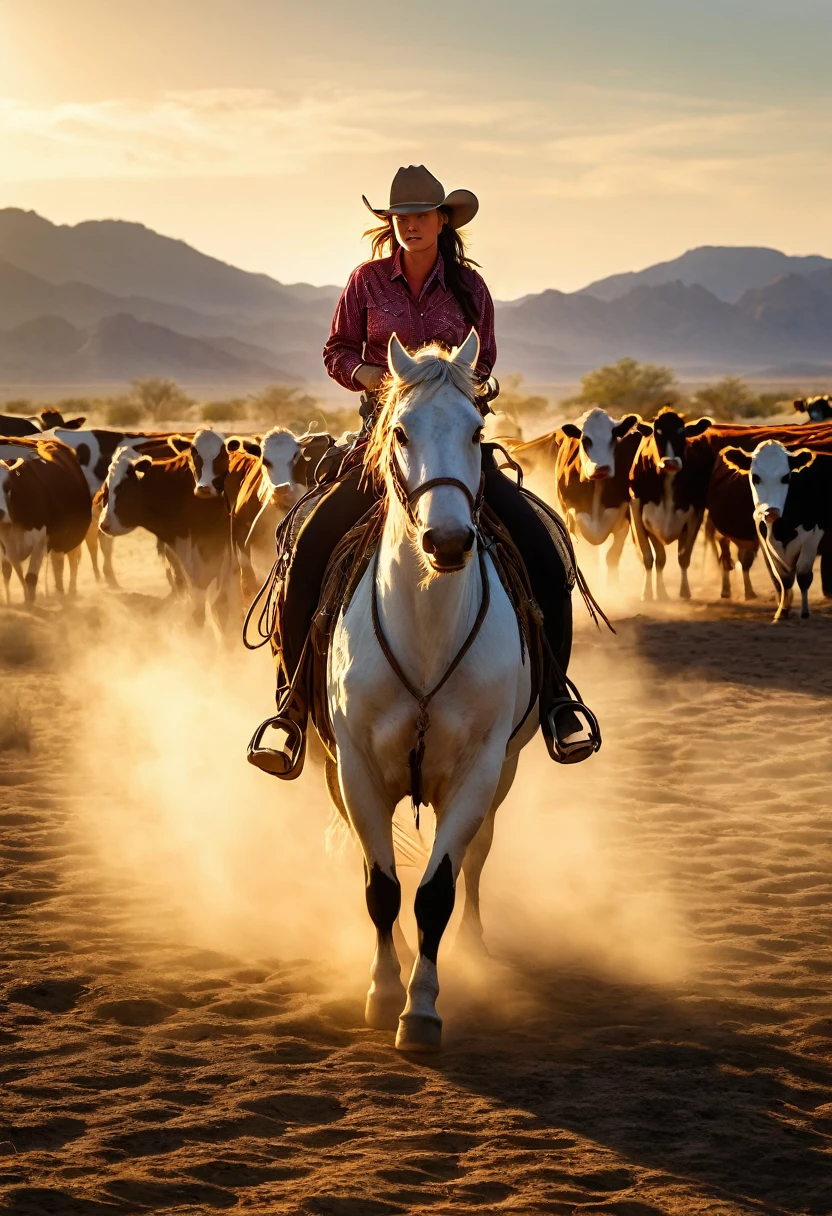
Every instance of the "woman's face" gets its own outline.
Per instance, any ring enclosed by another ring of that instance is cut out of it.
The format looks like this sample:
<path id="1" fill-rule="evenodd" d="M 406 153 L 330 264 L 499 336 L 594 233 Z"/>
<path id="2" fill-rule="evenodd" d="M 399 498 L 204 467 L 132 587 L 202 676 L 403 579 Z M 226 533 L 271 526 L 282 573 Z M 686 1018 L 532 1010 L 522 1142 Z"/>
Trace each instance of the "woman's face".
<path id="1" fill-rule="evenodd" d="M 439 234 L 448 217 L 441 210 L 433 210 L 428 212 L 392 216 L 394 228 L 398 242 L 407 252 L 420 252 L 429 250 L 437 244 Z"/>

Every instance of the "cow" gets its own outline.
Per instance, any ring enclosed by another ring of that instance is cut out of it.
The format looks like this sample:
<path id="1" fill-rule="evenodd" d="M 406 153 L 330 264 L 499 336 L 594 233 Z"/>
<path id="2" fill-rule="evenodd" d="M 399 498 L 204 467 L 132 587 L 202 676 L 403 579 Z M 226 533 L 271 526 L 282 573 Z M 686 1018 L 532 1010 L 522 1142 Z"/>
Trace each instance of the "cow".
<path id="1" fill-rule="evenodd" d="M 705 499 L 698 487 L 694 471 L 689 476 L 685 466 L 685 456 L 688 440 L 704 433 L 712 424 L 712 419 L 704 417 L 694 422 L 685 422 L 684 417 L 668 406 L 658 413 L 648 436 L 639 449 L 630 471 L 631 527 L 646 570 L 641 599 L 649 602 L 653 597 L 652 572 L 655 558 L 655 590 L 657 599 L 668 599 L 663 577 L 666 560 L 665 546 L 676 542 L 681 577 L 680 598 L 690 599 L 688 573 L 694 545 L 704 516 Z M 642 424 L 643 433 L 649 424 Z"/>
<path id="2" fill-rule="evenodd" d="M 2 570 L 7 605 L 11 599 L 10 584 L 12 569 L 17 573 L 23 587 L 25 603 L 35 603 L 40 568 L 47 553 L 51 554 L 57 591 L 63 595 L 63 556 L 68 553 L 70 565 L 70 594 L 74 594 L 81 545 L 91 522 L 91 497 L 88 486 L 72 450 L 53 440 L 33 440 L 22 437 L 16 443 L 0 445 L 0 547 L 3 551 Z M 22 566 L 29 561 L 25 576 Z"/>
<path id="3" fill-rule="evenodd" d="M 629 474 L 644 434 L 650 431 L 636 414 L 629 414 L 617 422 L 603 409 L 597 407 L 585 413 L 576 423 L 564 423 L 560 429 L 565 439 L 558 447 L 555 470 L 557 493 L 570 530 L 593 545 L 600 546 L 612 536 L 612 543 L 605 554 L 610 579 L 617 582 L 618 566 L 627 535 L 630 505 Z"/>
<path id="4" fill-rule="evenodd" d="M 817 453 L 804 447 L 791 451 L 778 440 L 764 440 L 750 453 L 736 446 L 723 449 L 722 458 L 728 466 L 747 476 L 753 503 L 753 515 L 769 570 L 780 600 L 773 620 L 778 621 L 790 615 L 795 579 L 801 592 L 801 619 L 809 618 L 808 592 L 813 580 L 813 566 L 824 534 L 832 529 L 832 455 Z"/>
<path id="5" fill-rule="evenodd" d="M 284 428 L 275 427 L 264 435 L 260 444 L 233 438 L 227 442 L 233 458 L 236 451 L 240 463 L 235 467 L 246 470 L 232 501 L 232 541 L 239 568 L 243 595 L 249 597 L 256 591 L 259 580 L 254 564 L 262 566 L 261 575 L 272 565 L 275 555 L 275 529 L 286 514 L 315 482 L 316 470 L 327 453 L 335 448 L 333 437 L 322 432 L 297 438 Z M 250 458 L 244 465 L 245 454 Z"/>
<path id="6" fill-rule="evenodd" d="M 820 422 L 832 420 L 832 399 L 827 395 L 796 399 L 793 403 L 795 411 L 807 413 L 809 418 L 812 422 Z"/>
<path id="7" fill-rule="evenodd" d="M 80 429 L 85 421 L 83 417 L 68 420 L 64 419 L 60 411 L 48 408 L 41 411 L 41 415 L 27 418 L 18 415 L 0 414 L 0 437 L 28 437 L 37 436 L 57 426 L 75 430 Z"/>
<path id="8" fill-rule="evenodd" d="M 199 626 L 204 625 L 209 592 L 214 585 L 216 590 L 211 606 L 213 618 L 222 630 L 228 619 L 227 583 L 230 565 L 229 518 L 224 495 L 196 495 L 193 471 L 187 454 L 173 454 L 161 459 L 125 444 L 116 450 L 101 493 L 100 529 L 108 536 L 122 536 L 138 528 L 146 528 L 173 559 L 186 581 L 193 603 L 193 622 Z"/>

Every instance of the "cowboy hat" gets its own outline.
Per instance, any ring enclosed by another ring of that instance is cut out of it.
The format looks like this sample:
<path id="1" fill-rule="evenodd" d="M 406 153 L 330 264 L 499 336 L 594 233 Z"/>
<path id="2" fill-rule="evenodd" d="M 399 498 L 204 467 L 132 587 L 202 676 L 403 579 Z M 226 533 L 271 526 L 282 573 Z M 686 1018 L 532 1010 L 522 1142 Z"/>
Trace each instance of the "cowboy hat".
<path id="1" fill-rule="evenodd" d="M 383 209 L 373 208 L 365 196 L 361 198 L 369 210 L 379 218 L 388 218 L 393 215 L 411 214 L 443 208 L 448 211 L 452 228 L 458 229 L 470 222 L 477 213 L 479 205 L 477 197 L 468 190 L 455 190 L 446 196 L 443 185 L 422 165 L 399 168 L 391 184 L 389 208 Z"/>

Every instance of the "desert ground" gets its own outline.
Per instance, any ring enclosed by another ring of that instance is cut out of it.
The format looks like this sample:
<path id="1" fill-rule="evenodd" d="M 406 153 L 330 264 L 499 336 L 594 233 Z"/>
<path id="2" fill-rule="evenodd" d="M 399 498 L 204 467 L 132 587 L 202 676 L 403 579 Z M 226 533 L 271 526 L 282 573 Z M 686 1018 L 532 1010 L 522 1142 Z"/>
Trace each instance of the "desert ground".
<path id="1" fill-rule="evenodd" d="M 652 606 L 606 591 L 590 560 L 589 575 L 617 625 L 615 637 L 579 622 L 572 674 L 601 719 L 605 747 L 591 762 L 568 770 L 549 763 L 539 740 L 526 751 L 517 785 L 501 813 L 483 884 L 488 960 L 462 957 L 448 934 L 439 958 L 446 1043 L 436 1057 L 397 1054 L 391 1036 L 364 1028 L 362 1012 L 373 943 L 357 849 L 331 822 L 319 768 L 310 762 L 300 783 L 284 787 L 245 765 L 245 742 L 272 703 L 269 659 L 194 633 L 171 603 L 150 540 L 137 534 L 116 546 L 122 594 L 97 590 L 85 558 L 78 601 L 64 607 L 50 594 L 35 613 L 0 608 L 0 1211 L 20 1216 L 241 1212 L 314 1216 L 380 1216 L 387 1213 L 600 1213 L 618 1216 L 832 1213 L 832 820 L 830 816 L 832 613 L 814 593 L 814 618 L 771 626 L 773 598 L 763 570 L 754 570 L 760 600 L 721 606 L 715 569 L 695 555 L 692 603 Z M 398 814 L 415 851 L 423 847 L 405 807 Z M 419 874 L 402 868 L 408 906 Z M 628 553 L 623 585 L 640 585 Z"/>

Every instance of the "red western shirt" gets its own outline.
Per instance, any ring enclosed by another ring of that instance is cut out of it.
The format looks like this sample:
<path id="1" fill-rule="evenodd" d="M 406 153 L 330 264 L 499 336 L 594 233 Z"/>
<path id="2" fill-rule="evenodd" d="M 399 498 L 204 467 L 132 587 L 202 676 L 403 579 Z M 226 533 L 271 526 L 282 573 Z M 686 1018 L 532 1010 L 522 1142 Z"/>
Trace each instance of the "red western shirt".
<path id="1" fill-rule="evenodd" d="M 353 375 L 362 362 L 387 367 L 387 346 L 393 331 L 411 352 L 426 344 L 436 341 L 448 347 L 459 346 L 471 328 L 456 299 L 446 286 L 444 261 L 440 255 L 417 300 L 411 292 L 403 272 L 400 247 L 393 256 L 364 263 L 353 272 L 337 306 L 323 356 L 327 374 L 347 389 L 361 392 L 361 385 L 354 382 Z M 490 375 L 496 356 L 493 301 L 482 277 L 473 270 L 463 270 L 471 290 L 477 318 L 476 326 L 481 346 L 476 372 L 478 378 L 485 379 Z"/>

